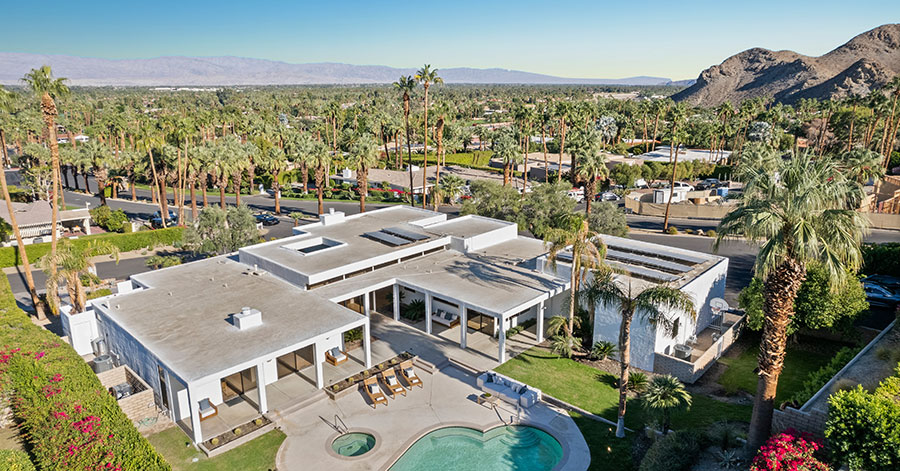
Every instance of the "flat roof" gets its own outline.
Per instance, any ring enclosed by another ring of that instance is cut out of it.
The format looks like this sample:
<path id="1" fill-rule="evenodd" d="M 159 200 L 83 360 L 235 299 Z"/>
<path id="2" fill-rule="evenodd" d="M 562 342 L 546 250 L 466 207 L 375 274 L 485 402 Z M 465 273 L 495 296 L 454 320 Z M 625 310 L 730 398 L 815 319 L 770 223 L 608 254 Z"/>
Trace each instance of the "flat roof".
<path id="1" fill-rule="evenodd" d="M 364 319 L 362 315 L 314 295 L 268 273 L 252 274 L 253 269 L 225 255 L 169 268 L 131 276 L 137 282 L 151 288 L 112 296 L 105 301 L 101 309 L 133 336 L 184 381 L 193 381 L 306 341 Z M 230 315 L 239 312 L 245 306 L 262 311 L 262 325 L 242 331 L 231 323 Z"/>
<path id="2" fill-rule="evenodd" d="M 657 284 L 662 283 L 673 283 L 683 285 L 689 282 L 714 265 L 725 259 L 723 257 L 642 241 L 607 235 L 600 235 L 607 247 L 606 261 L 612 266 L 628 273 L 633 277 Z"/>
<path id="3" fill-rule="evenodd" d="M 473 215 L 469 215 L 430 225 L 425 228 L 426 231 L 433 234 L 463 238 L 467 238 L 516 224 L 509 222 Z"/>
<path id="4" fill-rule="evenodd" d="M 408 206 L 394 206 L 389 208 L 346 217 L 344 222 L 325 225 L 315 223 L 301 227 L 303 234 L 253 246 L 242 248 L 243 252 L 275 262 L 293 271 L 309 276 L 344 267 L 351 264 L 394 252 L 398 250 L 426 244 L 435 238 L 424 239 L 402 246 L 391 246 L 370 237 L 364 235 L 368 232 L 376 232 L 389 227 L 400 227 L 417 232 L 424 232 L 418 227 L 409 225 L 410 222 L 441 216 L 441 214 Z M 323 237 L 344 244 L 320 254 L 305 255 L 289 248 L 293 244 L 313 237 Z"/>
<path id="5" fill-rule="evenodd" d="M 469 253 L 447 250 L 384 268 L 311 290 L 326 299 L 337 299 L 384 282 L 395 280 L 401 284 L 425 290 L 449 301 L 461 301 L 471 307 L 486 313 L 502 314 L 541 297 L 565 289 L 567 281 L 548 274 L 520 265 L 522 257 L 508 253 L 511 248 L 530 246 L 533 255 L 537 246 L 529 242 L 509 241 L 487 249 Z M 541 246 L 542 242 L 532 239 Z"/>

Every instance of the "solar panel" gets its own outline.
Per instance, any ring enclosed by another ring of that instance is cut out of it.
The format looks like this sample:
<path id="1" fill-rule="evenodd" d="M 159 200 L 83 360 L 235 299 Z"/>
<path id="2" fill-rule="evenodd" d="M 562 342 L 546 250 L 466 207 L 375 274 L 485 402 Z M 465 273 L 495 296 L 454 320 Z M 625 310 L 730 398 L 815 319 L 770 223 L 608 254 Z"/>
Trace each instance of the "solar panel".
<path id="1" fill-rule="evenodd" d="M 425 240 L 429 238 L 427 235 L 408 230 L 401 227 L 391 227 L 382 229 L 382 233 L 383 232 L 406 239 L 413 241 Z"/>
<path id="2" fill-rule="evenodd" d="M 708 259 L 679 252 L 672 251 L 656 252 L 651 252 L 649 248 L 640 243 L 635 243 L 625 240 L 616 240 L 613 244 L 607 244 L 608 248 L 615 249 L 632 253 L 648 255 L 657 258 L 662 258 L 680 261 L 692 265 L 703 263 L 708 261 Z"/>
<path id="3" fill-rule="evenodd" d="M 628 265 L 617 262 L 611 261 L 610 260 L 609 265 L 629 273 L 635 277 L 640 278 L 659 283 L 671 282 L 679 279 L 679 276 L 633 265 Z"/>
<path id="4" fill-rule="evenodd" d="M 681 274 L 692 270 L 693 269 L 689 266 L 665 260 L 658 258 L 620 251 L 608 248 L 607 253 L 608 258 L 639 265 L 642 265 L 668 272 Z"/>
<path id="5" fill-rule="evenodd" d="M 400 246 L 407 245 L 412 243 L 412 241 L 403 238 L 397 237 L 381 231 L 375 232 L 368 232 L 364 233 L 364 236 L 371 238 L 391 246 Z"/>

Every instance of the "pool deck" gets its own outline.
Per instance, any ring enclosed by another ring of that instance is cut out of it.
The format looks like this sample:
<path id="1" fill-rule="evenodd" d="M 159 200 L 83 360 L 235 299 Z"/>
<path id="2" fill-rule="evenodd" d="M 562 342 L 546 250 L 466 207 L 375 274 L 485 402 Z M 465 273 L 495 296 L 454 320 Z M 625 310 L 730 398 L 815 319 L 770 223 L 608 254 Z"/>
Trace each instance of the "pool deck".
<path id="1" fill-rule="evenodd" d="M 477 388 L 474 376 L 448 363 L 431 374 L 417 369 L 424 384 L 423 388 L 414 388 L 404 396 L 389 400 L 388 406 L 381 405 L 373 410 L 362 391 L 335 400 L 325 399 L 283 417 L 280 424 L 287 437 L 279 450 L 276 460 L 277 468 L 282 471 L 306 469 L 319 470 L 386 470 L 420 437 L 432 430 L 447 426 L 466 426 L 483 430 L 507 424 L 516 419 L 515 406 L 499 401 L 496 410 L 477 403 L 477 398 L 481 391 Z M 541 428 L 560 440 L 564 450 L 563 460 L 554 470 L 585 471 L 590 464 L 590 453 L 583 437 L 575 423 L 564 411 L 540 402 L 529 409 L 523 409 L 519 423 Z M 377 440 L 374 449 L 364 455 L 350 458 L 337 456 L 331 449 L 331 443 L 339 435 L 331 425 L 337 416 L 352 431 L 370 432 Z"/>

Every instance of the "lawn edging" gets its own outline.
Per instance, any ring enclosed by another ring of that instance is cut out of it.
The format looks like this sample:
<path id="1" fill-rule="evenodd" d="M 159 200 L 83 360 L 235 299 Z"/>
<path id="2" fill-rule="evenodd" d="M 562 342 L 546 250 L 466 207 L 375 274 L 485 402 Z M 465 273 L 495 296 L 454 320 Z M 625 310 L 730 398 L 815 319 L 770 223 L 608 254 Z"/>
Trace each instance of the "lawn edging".
<path id="1" fill-rule="evenodd" d="M 617 426 L 617 423 L 605 418 L 585 410 L 577 406 L 573 405 L 547 394 L 542 393 L 542 400 L 550 404 L 568 411 L 574 411 L 581 415 L 606 424 L 614 426 Z M 625 431 L 632 432 L 634 431 L 625 426 Z"/>

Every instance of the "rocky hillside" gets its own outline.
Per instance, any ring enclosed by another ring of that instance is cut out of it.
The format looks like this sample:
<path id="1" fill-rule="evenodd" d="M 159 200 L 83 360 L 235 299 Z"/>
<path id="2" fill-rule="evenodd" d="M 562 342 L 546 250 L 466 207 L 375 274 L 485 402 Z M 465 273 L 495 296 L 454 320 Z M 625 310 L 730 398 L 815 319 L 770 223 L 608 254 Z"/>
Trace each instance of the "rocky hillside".
<path id="1" fill-rule="evenodd" d="M 816 57 L 805 56 L 791 51 L 775 51 L 759 48 L 747 50 L 703 71 L 694 85 L 673 96 L 675 100 L 701 106 L 716 106 L 726 101 L 736 104 L 744 99 L 758 97 L 772 97 L 779 102 L 794 103 L 803 98 L 827 99 L 844 97 L 850 94 L 867 94 L 870 90 L 880 87 L 900 72 L 900 24 L 887 24 L 858 35 L 843 45 L 822 56 Z"/>

